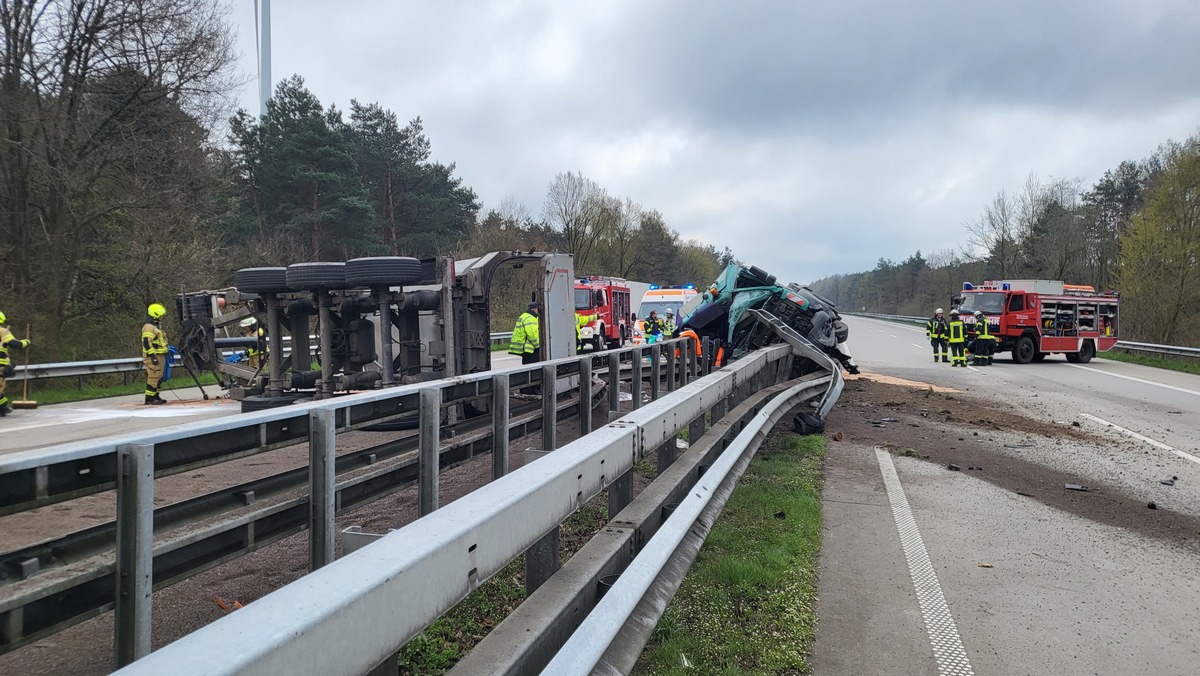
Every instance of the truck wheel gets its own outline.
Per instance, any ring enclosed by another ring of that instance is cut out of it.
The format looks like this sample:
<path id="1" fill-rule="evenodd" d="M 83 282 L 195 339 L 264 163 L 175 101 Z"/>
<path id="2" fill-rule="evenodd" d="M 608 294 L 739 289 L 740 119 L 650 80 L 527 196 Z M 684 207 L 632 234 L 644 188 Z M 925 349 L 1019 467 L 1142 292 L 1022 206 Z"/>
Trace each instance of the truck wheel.
<path id="1" fill-rule="evenodd" d="M 1096 353 L 1094 343 L 1090 340 L 1085 340 L 1078 353 L 1067 353 L 1066 356 L 1069 362 L 1074 363 L 1089 363 Z"/>
<path id="2" fill-rule="evenodd" d="M 235 273 L 234 285 L 240 293 L 264 294 L 285 293 L 290 293 L 291 289 L 287 286 L 286 268 L 280 267 L 242 268 Z"/>
<path id="3" fill-rule="evenodd" d="M 767 272 L 756 266 L 751 266 L 747 272 L 753 277 L 760 281 L 764 286 L 769 285 L 772 283 L 769 279 L 774 279 Z"/>
<path id="4" fill-rule="evenodd" d="M 1037 352 L 1033 358 L 1033 362 L 1038 363 L 1036 362 L 1041 362 L 1045 360 L 1049 353 L 1043 352 Z"/>
<path id="5" fill-rule="evenodd" d="M 311 262 L 293 264 L 288 266 L 286 275 L 288 287 L 299 291 L 321 289 L 341 289 L 346 287 L 346 264 L 342 262 Z"/>
<path id="6" fill-rule="evenodd" d="M 422 265 L 418 259 L 409 257 L 390 256 L 388 257 L 372 257 L 358 258 L 347 261 L 345 267 L 345 277 L 348 284 L 355 286 L 374 286 L 378 285 L 401 286 L 422 282 Z"/>
<path id="7" fill-rule="evenodd" d="M 1022 364 L 1028 364 L 1032 362 L 1038 351 L 1031 336 L 1026 335 L 1021 337 L 1018 341 L 1012 352 L 1012 358 L 1015 363 Z"/>
<path id="8" fill-rule="evenodd" d="M 597 333 L 592 339 L 592 352 L 598 352 L 604 349 L 603 332 L 602 334 L 603 328 L 600 333 Z"/>
<path id="9" fill-rule="evenodd" d="M 287 394 L 277 397 L 270 397 L 263 395 L 254 395 L 244 398 L 241 402 L 241 412 L 246 413 L 266 410 L 291 405 L 299 402 L 302 397 L 300 394 Z"/>

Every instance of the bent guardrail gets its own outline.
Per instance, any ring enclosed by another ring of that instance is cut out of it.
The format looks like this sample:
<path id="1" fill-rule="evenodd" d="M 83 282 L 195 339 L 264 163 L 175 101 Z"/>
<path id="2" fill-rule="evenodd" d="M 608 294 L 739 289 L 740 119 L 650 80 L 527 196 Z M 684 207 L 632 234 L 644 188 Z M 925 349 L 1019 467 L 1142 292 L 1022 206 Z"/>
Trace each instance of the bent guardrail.
<path id="1" fill-rule="evenodd" d="M 553 452 L 549 456 L 498 479 L 347 556 L 126 667 L 122 674 L 196 673 L 217 674 L 363 674 L 385 662 L 409 639 L 522 553 L 541 545 L 547 534 L 556 534 L 560 523 L 591 498 L 629 474 L 638 459 L 674 440 L 677 432 L 690 428 L 714 407 L 723 413 L 727 405 L 779 381 L 789 370 L 794 351 L 789 345 L 775 345 L 748 355 L 733 364 L 690 383 Z M 641 397 L 641 378 L 635 371 L 634 403 Z"/>

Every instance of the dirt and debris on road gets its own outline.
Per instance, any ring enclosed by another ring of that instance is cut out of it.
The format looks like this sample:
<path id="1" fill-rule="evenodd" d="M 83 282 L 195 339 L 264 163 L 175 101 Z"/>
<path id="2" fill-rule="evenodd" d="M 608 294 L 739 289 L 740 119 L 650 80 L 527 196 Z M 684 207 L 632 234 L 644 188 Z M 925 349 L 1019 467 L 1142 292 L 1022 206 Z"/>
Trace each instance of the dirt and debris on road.
<path id="1" fill-rule="evenodd" d="M 831 453 L 836 453 L 838 440 L 881 447 L 899 455 L 919 458 L 951 470 L 964 468 L 973 476 L 1047 505 L 1099 523 L 1120 527 L 1200 551 L 1200 515 L 1167 508 L 1160 497 L 1148 512 L 1148 496 L 1160 496 L 1159 490 L 1173 490 L 1159 481 L 1162 475 L 1124 477 L 1130 458 L 1141 456 L 1148 451 L 1088 431 L 1078 425 L 1037 418 L 1013 409 L 1001 409 L 994 403 L 967 393 L 883 376 L 867 375 L 848 379 L 840 400 L 827 419 L 826 431 Z"/>

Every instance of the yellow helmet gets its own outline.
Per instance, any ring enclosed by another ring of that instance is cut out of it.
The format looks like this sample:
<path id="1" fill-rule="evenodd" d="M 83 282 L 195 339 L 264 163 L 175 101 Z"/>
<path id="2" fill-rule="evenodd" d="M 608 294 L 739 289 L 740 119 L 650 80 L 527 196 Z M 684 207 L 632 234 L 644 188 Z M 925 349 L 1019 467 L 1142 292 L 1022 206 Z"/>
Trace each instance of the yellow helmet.
<path id="1" fill-rule="evenodd" d="M 159 303 L 153 303 L 148 306 L 147 313 L 151 318 L 156 319 L 163 317 L 166 313 L 165 307 Z"/>
<path id="2" fill-rule="evenodd" d="M 6 323 L 7 319 L 6 315 L 1 311 L 0 312 L 0 324 L 2 324 Z"/>

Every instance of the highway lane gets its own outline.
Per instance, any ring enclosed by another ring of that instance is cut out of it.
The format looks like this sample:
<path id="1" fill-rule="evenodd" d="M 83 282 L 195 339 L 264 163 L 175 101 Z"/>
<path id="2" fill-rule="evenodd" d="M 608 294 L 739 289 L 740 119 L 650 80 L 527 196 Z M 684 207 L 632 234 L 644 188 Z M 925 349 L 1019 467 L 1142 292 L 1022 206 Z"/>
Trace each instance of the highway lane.
<path id="1" fill-rule="evenodd" d="M 144 406 L 142 394 L 44 406 L 37 409 L 15 411 L 0 423 L 0 455 L 72 442 L 120 435 L 239 414 L 240 404 L 224 397 L 205 401 L 197 387 L 164 391 L 163 396 L 169 404 L 161 406 Z M 520 358 L 503 352 L 493 354 L 493 368 L 510 368 L 520 364 Z M 211 397 L 222 391 L 214 386 L 206 389 Z"/>
<path id="2" fill-rule="evenodd" d="M 818 633 L 814 664 L 818 673 L 835 675 L 869 673 L 1192 674 L 1200 652 L 1200 576 L 1197 572 L 1197 532 L 1173 539 L 1154 536 L 1159 513 L 1144 508 L 1150 502 L 1181 515 L 1200 516 L 1200 377 L 1101 359 L 1080 367 L 1056 358 L 1043 364 L 1015 365 L 1005 355 L 991 367 L 962 369 L 934 363 L 921 327 L 851 317 L 850 345 L 863 371 L 954 389 L 1037 420 L 1079 427 L 1100 437 L 1100 442 L 1036 441 L 1031 448 L 1012 448 L 1019 435 L 962 425 L 965 438 L 978 429 L 988 454 L 986 473 L 948 471 L 946 465 L 890 454 L 852 440 L 830 445 L 823 502 L 824 526 Z M 1047 491 L 1099 506 L 1126 496 L 1115 526 L 1112 514 L 1046 505 Z M 1019 463 L 1040 475 L 1039 484 L 1026 495 L 995 481 L 1001 473 Z M 955 441 L 914 427 L 909 444 L 920 453 Z M 1061 486 L 1064 480 L 1105 487 L 1099 495 L 1071 493 Z M 1102 425 L 1097 419 L 1113 422 L 1142 438 Z M 1179 477 L 1174 487 L 1159 482 L 1168 476 Z M 939 406 L 957 408 L 952 398 Z M 923 559 L 931 575 L 919 571 Z"/>

